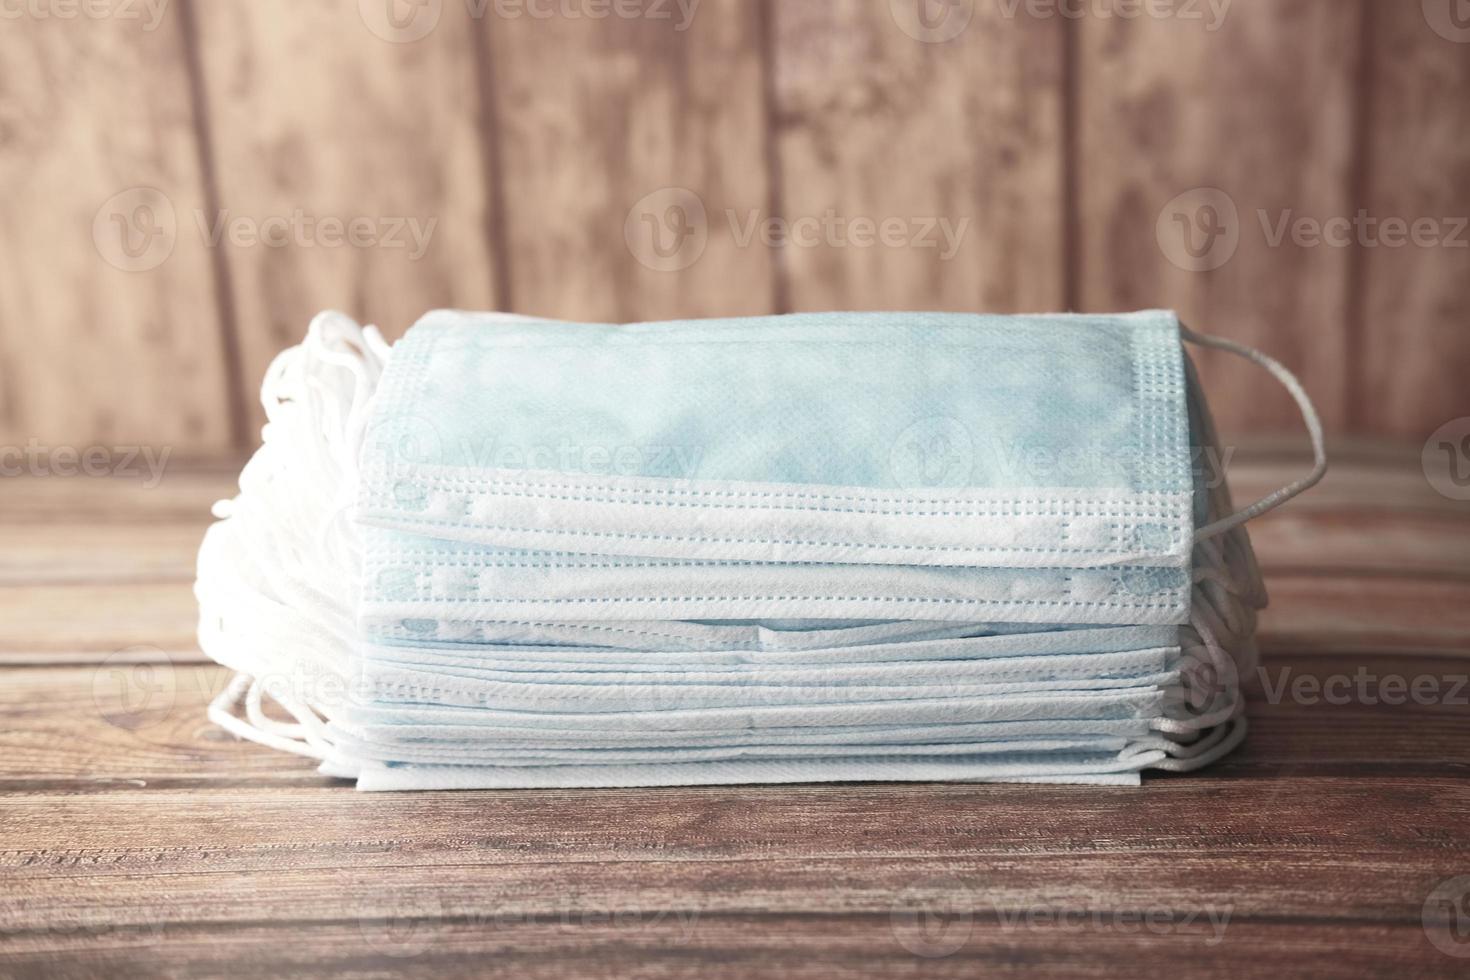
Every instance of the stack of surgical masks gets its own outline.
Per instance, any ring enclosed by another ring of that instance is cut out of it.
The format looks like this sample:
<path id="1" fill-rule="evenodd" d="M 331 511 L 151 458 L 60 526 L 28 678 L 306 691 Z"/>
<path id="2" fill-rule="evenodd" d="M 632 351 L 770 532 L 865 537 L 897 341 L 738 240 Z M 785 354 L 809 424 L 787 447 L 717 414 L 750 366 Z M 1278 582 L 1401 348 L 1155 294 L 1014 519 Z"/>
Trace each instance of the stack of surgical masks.
<path id="1" fill-rule="evenodd" d="M 231 732 L 320 760 L 322 771 L 372 789 L 621 786 L 857 780 L 930 780 L 1137 783 L 1142 769 L 1191 769 L 1228 753 L 1246 733 L 1239 681 L 1253 668 L 1255 614 L 1265 601 L 1243 522 L 1314 483 L 1323 471 L 1320 425 L 1295 379 L 1264 355 L 1189 332 L 1170 314 L 1031 316 L 871 313 L 602 325 L 445 311 L 428 314 L 396 346 L 338 314 L 324 314 L 272 365 L 261 394 L 270 422 L 233 500 L 220 502 L 199 558 L 202 649 L 238 673 L 210 711 Z M 1301 406 L 1318 453 L 1310 476 L 1236 512 L 1216 464 L 1223 457 L 1183 341 L 1220 346 L 1253 359 L 1285 384 Z"/>

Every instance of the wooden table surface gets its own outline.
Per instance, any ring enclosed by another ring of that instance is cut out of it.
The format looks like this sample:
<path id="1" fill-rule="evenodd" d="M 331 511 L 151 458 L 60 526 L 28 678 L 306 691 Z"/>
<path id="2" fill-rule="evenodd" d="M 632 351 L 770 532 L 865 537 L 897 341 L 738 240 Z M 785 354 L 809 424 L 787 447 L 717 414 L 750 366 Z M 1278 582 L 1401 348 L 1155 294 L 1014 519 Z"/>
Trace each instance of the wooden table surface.
<path id="1" fill-rule="evenodd" d="M 1262 623 L 1264 658 L 1247 745 L 1203 774 L 1146 778 L 1142 788 L 903 784 L 369 795 L 315 774 L 310 762 L 227 737 L 204 719 L 205 703 L 227 678 L 195 649 L 190 581 L 209 502 L 231 492 L 233 463 L 174 463 L 157 488 L 136 479 L 23 478 L 0 481 L 0 972 L 0 976 L 294 975 L 321 970 L 353 975 L 979 976 L 1034 970 L 1049 975 L 1470 976 L 1470 870 L 1470 505 L 1435 492 L 1414 448 L 1357 447 L 1338 453 L 1333 474 L 1312 494 L 1258 523 L 1255 537 L 1274 600 Z M 1238 459 L 1231 472 L 1240 498 L 1280 482 L 1301 463 L 1268 452 Z"/>

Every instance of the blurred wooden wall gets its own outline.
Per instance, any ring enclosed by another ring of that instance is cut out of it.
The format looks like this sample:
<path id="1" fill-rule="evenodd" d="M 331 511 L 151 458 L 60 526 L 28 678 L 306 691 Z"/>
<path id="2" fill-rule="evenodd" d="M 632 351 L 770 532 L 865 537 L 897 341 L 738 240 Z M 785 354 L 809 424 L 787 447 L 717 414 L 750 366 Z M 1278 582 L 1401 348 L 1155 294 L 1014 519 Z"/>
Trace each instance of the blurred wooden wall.
<path id="1" fill-rule="evenodd" d="M 1470 414 L 1470 235 L 1454 219 L 1470 215 L 1470 29 L 1460 0 L 1244 0 L 1180 2 L 1179 17 L 1105 17 L 1106 0 L 1032 6 L 1021 0 L 701 0 L 681 30 L 690 0 L 633 0 L 643 17 L 585 16 L 610 0 L 255 0 L 249 3 L 115 0 L 104 18 L 23 15 L 0 23 L 0 445 L 159 443 L 197 451 L 248 447 L 258 432 L 257 383 L 274 352 L 298 340 L 314 311 L 336 306 L 397 336 L 431 307 L 497 308 L 556 317 L 617 320 L 855 308 L 1039 311 L 1177 307 L 1194 325 L 1263 347 L 1300 373 L 1334 431 L 1422 438 L 1446 420 Z M 899 220 L 917 234 L 929 219 L 964 228 L 956 247 L 857 245 L 835 241 L 772 247 L 743 233 L 768 217 Z M 282 247 L 208 236 L 220 213 L 254 227 L 272 216 L 367 220 L 382 236 L 398 221 L 434 222 L 425 248 L 333 245 L 297 233 Z M 1361 208 L 1375 218 L 1430 219 L 1448 243 L 1369 247 L 1268 241 L 1280 219 L 1353 217 Z M 1242 366 L 1208 363 L 1211 397 L 1227 432 L 1276 431 L 1296 425 L 1287 400 Z M 654 252 L 653 227 L 683 250 Z M 584 12 L 536 18 L 527 7 Z"/>

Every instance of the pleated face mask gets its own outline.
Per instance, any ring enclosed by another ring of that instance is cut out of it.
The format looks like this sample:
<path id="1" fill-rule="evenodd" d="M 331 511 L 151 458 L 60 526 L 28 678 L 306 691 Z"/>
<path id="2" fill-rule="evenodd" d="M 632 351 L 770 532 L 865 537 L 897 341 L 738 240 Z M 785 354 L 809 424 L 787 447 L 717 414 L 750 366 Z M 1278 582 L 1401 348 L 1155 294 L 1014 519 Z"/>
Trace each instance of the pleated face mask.
<path id="1" fill-rule="evenodd" d="M 1248 351 L 1298 395 L 1319 452 L 1312 475 L 1239 513 L 1201 464 L 1215 437 L 1180 339 L 1193 338 L 1170 313 L 1027 317 L 872 313 L 615 325 L 555 323 L 502 315 L 443 312 L 428 315 L 391 350 L 341 317 L 318 318 L 307 344 L 274 368 L 265 393 L 274 431 L 200 555 L 204 648 L 244 674 L 216 708 L 240 732 L 325 758 L 325 768 L 373 787 L 635 784 L 869 778 L 1128 780 L 1146 766 L 1178 767 L 1217 756 L 1243 734 L 1237 682 L 1263 595 L 1241 524 L 1321 477 L 1320 431 L 1304 395 L 1279 365 Z M 320 485 L 279 465 L 287 453 L 324 456 Z M 260 707 L 261 676 L 287 677 L 270 692 L 294 717 L 274 720 Z M 292 637 L 313 651 L 291 658 L 273 652 Z M 1190 673 L 1204 664 L 1213 674 L 1207 696 Z M 349 693 L 321 697 L 322 676 Z M 303 602 L 279 584 L 294 576 Z"/>

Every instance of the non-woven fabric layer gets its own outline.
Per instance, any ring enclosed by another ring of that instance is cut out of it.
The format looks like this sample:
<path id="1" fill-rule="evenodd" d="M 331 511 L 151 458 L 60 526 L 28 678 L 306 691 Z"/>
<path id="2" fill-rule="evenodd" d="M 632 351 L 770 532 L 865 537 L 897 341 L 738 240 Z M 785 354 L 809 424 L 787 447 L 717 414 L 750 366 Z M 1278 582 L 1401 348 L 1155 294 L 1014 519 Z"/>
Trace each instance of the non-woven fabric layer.
<path id="1" fill-rule="evenodd" d="M 370 631 L 400 623 L 473 624 L 541 618 L 625 620 L 794 618 L 842 613 L 867 617 L 1026 623 L 1180 624 L 1188 619 L 1188 574 L 1181 568 L 1141 565 L 1094 568 L 1005 568 L 837 563 L 724 561 L 530 552 L 410 538 L 402 532 L 364 528 L 364 586 L 361 625 Z"/>
<path id="2" fill-rule="evenodd" d="M 1194 525 L 1188 407 L 1178 324 L 1172 313 L 1005 317 L 932 313 L 834 314 L 621 325 L 560 323 L 441 311 L 422 319 L 397 346 L 382 379 L 363 440 L 358 519 L 424 537 L 535 551 L 658 558 L 1022 568 L 1081 568 L 1121 565 L 1186 566 Z"/>

